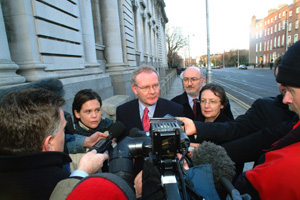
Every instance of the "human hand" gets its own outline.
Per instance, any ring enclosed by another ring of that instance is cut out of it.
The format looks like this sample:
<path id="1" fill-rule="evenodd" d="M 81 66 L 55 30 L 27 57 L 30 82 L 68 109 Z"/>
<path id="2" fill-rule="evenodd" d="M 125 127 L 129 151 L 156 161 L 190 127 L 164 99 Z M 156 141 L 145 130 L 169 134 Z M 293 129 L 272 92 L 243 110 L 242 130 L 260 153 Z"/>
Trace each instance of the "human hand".
<path id="1" fill-rule="evenodd" d="M 186 170 L 190 169 L 189 168 L 189 167 L 187 162 L 184 158 L 182 167 Z M 179 160 L 181 160 L 182 156 L 182 154 L 178 153 L 176 154 Z"/>
<path id="2" fill-rule="evenodd" d="M 193 154 L 194 150 L 195 150 L 201 145 L 198 143 L 190 143 L 190 147 L 189 150 L 190 150 L 187 154 L 188 157 L 191 158 Z"/>
<path id="3" fill-rule="evenodd" d="M 89 137 L 85 137 L 84 142 L 84 147 L 89 148 L 91 148 L 95 143 L 101 139 L 103 139 L 107 137 L 108 136 L 103 133 L 96 131 L 98 132 L 96 132 L 90 136 Z"/>
<path id="4" fill-rule="evenodd" d="M 138 198 L 142 197 L 142 175 L 143 171 L 140 171 L 136 177 L 135 177 L 134 181 L 134 185 L 136 196 L 136 198 Z"/>
<path id="5" fill-rule="evenodd" d="M 185 117 L 176 117 L 176 119 L 182 121 L 184 124 L 185 131 L 188 136 L 196 134 L 197 132 L 194 122 L 190 119 Z"/>
<path id="6" fill-rule="evenodd" d="M 91 150 L 93 151 L 88 152 L 84 155 L 82 157 L 79 162 L 78 166 L 78 170 L 80 170 L 84 171 L 90 175 L 97 172 L 103 165 L 104 161 L 108 159 L 109 158 L 107 154 L 106 153 L 100 154 L 98 154 L 96 150 Z"/>

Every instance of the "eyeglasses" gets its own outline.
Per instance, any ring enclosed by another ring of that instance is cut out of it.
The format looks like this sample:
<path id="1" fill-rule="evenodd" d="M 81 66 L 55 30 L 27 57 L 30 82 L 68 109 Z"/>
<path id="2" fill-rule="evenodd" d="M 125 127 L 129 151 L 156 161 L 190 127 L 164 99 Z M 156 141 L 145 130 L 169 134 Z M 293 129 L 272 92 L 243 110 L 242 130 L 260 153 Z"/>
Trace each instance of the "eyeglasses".
<path id="1" fill-rule="evenodd" d="M 134 85 L 144 92 L 149 92 L 151 87 L 153 90 L 159 90 L 160 86 L 159 84 L 154 84 L 156 85 L 149 86 L 139 87 L 138 85 Z"/>
<path id="2" fill-rule="evenodd" d="M 195 77 L 189 78 L 185 77 L 184 79 L 183 77 L 183 82 L 187 82 L 185 83 L 191 82 L 192 83 L 197 81 L 201 79 L 202 79 L 202 77 L 200 78 Z"/>
<path id="3" fill-rule="evenodd" d="M 202 99 L 200 100 L 200 104 L 204 104 L 215 105 L 219 103 L 220 103 L 220 101 L 214 100 L 210 100 L 210 101 Z"/>

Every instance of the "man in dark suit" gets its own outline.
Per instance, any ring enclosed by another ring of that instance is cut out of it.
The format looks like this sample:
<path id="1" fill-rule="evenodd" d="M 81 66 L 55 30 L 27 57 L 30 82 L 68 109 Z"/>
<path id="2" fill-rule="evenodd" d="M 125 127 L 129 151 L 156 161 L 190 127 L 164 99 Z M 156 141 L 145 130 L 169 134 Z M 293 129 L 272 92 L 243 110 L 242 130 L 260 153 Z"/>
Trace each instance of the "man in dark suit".
<path id="1" fill-rule="evenodd" d="M 129 132 L 132 128 L 138 128 L 141 130 L 148 131 L 150 126 L 149 122 L 146 123 L 145 121 L 149 121 L 149 118 L 156 117 L 163 117 L 167 114 L 174 116 L 184 116 L 184 111 L 183 106 L 165 99 L 159 97 L 159 93 L 160 89 L 158 73 L 152 66 L 146 65 L 142 65 L 133 71 L 131 78 L 132 89 L 138 98 L 117 107 L 116 114 L 116 120 L 122 122 L 126 126 L 126 130 L 123 137 L 128 136 Z M 147 107 L 148 112 L 146 115 L 144 111 Z M 142 119 L 147 118 L 144 120 Z"/>

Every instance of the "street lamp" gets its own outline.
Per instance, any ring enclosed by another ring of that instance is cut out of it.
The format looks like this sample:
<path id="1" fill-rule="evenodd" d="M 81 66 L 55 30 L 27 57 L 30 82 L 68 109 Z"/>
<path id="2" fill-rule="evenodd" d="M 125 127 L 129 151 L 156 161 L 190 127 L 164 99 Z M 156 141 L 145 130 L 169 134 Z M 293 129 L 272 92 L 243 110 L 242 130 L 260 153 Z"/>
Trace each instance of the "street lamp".
<path id="1" fill-rule="evenodd" d="M 208 4 L 208 0 L 206 0 L 206 17 L 207 33 L 207 65 L 208 63 L 207 67 L 206 82 L 207 83 L 212 83 L 212 74 L 210 58 L 210 43 L 209 26 L 209 15 Z"/>

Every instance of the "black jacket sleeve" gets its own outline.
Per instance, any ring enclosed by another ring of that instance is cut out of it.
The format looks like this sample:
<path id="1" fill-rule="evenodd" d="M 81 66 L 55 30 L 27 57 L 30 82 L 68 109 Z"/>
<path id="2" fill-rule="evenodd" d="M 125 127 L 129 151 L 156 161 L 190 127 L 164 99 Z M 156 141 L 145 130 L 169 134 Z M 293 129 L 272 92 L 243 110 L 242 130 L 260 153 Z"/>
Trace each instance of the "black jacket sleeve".
<path id="1" fill-rule="evenodd" d="M 223 146 L 234 163 L 239 164 L 251 161 L 256 161 L 264 152 L 264 151 L 271 147 L 271 145 L 277 141 L 285 135 L 292 129 L 293 121 L 288 122 L 284 122 L 272 128 L 266 128 L 259 131 L 255 133 L 250 135 L 228 143 L 220 145 Z"/>

